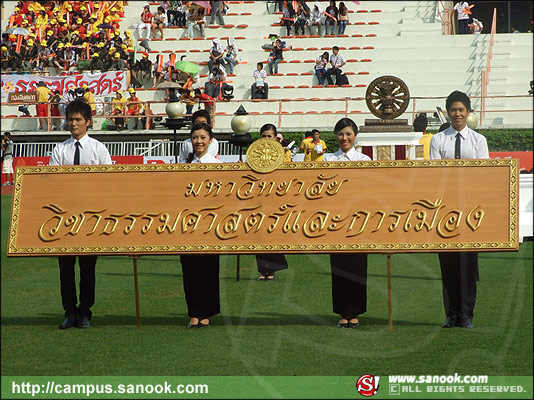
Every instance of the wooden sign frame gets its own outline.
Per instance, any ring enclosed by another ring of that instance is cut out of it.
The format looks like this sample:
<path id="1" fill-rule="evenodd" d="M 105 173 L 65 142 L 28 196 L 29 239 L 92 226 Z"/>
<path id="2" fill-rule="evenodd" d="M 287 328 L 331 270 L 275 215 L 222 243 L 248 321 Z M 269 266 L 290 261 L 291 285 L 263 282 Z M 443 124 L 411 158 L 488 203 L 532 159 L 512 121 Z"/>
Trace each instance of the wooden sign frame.
<path id="1" fill-rule="evenodd" d="M 17 168 L 7 256 L 43 256 L 73 254 L 126 255 L 201 253 L 239 254 L 278 253 L 319 253 L 352 252 L 385 253 L 453 251 L 513 251 L 518 249 L 518 161 L 514 159 L 481 160 L 415 160 L 301 163 L 285 163 L 271 173 L 257 173 L 244 163 L 30 167 Z"/>

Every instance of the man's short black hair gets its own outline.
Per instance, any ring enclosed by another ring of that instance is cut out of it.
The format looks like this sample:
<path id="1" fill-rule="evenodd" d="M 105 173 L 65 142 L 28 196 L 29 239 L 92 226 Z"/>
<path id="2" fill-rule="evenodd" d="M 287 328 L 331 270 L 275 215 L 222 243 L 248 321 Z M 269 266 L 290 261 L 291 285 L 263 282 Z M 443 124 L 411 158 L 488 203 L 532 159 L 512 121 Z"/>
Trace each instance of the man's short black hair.
<path id="1" fill-rule="evenodd" d="M 207 121 L 210 126 L 212 125 L 211 118 L 210 114 L 204 109 L 200 109 L 202 110 L 198 110 L 192 114 L 192 116 L 191 120 L 193 124 L 195 124 L 195 120 L 199 117 L 205 117 Z"/>
<path id="2" fill-rule="evenodd" d="M 333 45 L 332 50 L 338 50 L 339 52 L 339 47 L 338 46 L 334 46 Z"/>
<path id="3" fill-rule="evenodd" d="M 413 128 L 415 132 L 425 132 L 426 129 L 428 125 L 428 118 L 426 114 L 427 113 L 419 113 L 414 120 L 413 124 Z"/>
<path id="4" fill-rule="evenodd" d="M 446 101 L 446 108 L 447 112 L 449 112 L 451 107 L 454 102 L 459 102 L 463 103 L 467 110 L 471 112 L 471 102 L 469 98 L 465 93 L 458 91 L 453 91 L 448 97 Z"/>
<path id="5" fill-rule="evenodd" d="M 305 135 L 305 138 L 313 137 L 313 133 L 310 131 L 306 131 L 304 135 Z"/>
<path id="6" fill-rule="evenodd" d="M 72 113 L 78 113 L 82 115 L 86 121 L 92 121 L 92 112 L 91 108 L 89 104 L 83 101 L 79 100 L 75 100 L 68 104 L 65 113 L 67 120 Z"/>
<path id="7" fill-rule="evenodd" d="M 319 130 L 315 128 L 315 129 L 312 130 L 311 133 L 313 135 L 316 133 L 320 133 L 320 131 Z"/>
<path id="8" fill-rule="evenodd" d="M 10 132 L 6 131 L 5 133 L 4 131 L 4 136 L 6 136 L 10 139 L 11 139 L 11 135 Z"/>
<path id="9" fill-rule="evenodd" d="M 258 66 L 262 67 L 260 68 L 263 69 L 263 65 L 264 66 L 262 62 L 258 62 L 257 65 Z"/>

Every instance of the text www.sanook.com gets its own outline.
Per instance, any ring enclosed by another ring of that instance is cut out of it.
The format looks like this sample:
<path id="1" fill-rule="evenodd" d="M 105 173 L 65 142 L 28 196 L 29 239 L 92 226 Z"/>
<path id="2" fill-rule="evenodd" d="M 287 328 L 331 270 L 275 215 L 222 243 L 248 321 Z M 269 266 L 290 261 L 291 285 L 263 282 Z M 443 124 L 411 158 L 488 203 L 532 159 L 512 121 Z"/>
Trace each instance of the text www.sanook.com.
<path id="1" fill-rule="evenodd" d="M 462 375 L 456 374 L 454 375 L 421 375 L 417 376 L 411 375 L 389 376 L 389 383 L 416 383 L 420 384 L 431 383 L 439 383 L 443 384 L 447 383 L 466 384 L 488 383 L 488 375 L 481 376 L 473 375 Z"/>

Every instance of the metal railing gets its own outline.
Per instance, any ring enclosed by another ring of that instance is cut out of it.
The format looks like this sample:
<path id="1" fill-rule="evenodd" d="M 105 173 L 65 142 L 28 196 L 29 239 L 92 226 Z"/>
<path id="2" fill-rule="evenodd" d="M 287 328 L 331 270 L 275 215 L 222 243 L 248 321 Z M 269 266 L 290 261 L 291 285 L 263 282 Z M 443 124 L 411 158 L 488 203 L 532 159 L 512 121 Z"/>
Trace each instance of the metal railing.
<path id="1" fill-rule="evenodd" d="M 170 140 L 155 140 L 128 142 L 103 142 L 112 156 L 122 156 L 131 155 L 136 156 L 157 157 L 174 156 L 174 142 Z M 14 143 L 13 148 L 13 157 L 49 157 L 58 142 L 47 142 L 45 143 Z M 233 145 L 227 141 L 219 141 L 219 155 L 239 155 L 239 147 Z M 179 153 L 182 147 L 183 141 L 177 141 L 177 147 Z"/>
<path id="2" fill-rule="evenodd" d="M 481 102 L 480 123 L 482 123 L 482 119 L 486 117 L 486 105 L 485 100 L 486 100 L 489 82 L 489 76 L 491 69 L 491 63 L 496 30 L 496 18 L 497 10 L 498 9 L 494 8 L 489 45 L 486 66 L 486 70 L 481 70 Z"/>
<path id="3" fill-rule="evenodd" d="M 442 35 L 455 35 L 455 26 L 453 22 L 454 10 L 445 7 L 442 1 L 440 0 L 437 5 L 437 14 L 441 21 L 442 25 Z"/>
<path id="4" fill-rule="evenodd" d="M 308 99 L 304 98 L 288 99 L 244 100 L 231 100 L 228 102 L 236 104 L 236 108 L 243 103 L 247 109 L 247 103 L 264 102 L 277 104 L 271 109 L 277 109 L 277 111 L 264 112 L 250 112 L 251 115 L 268 115 L 272 118 L 272 122 L 280 129 L 284 130 L 282 118 L 287 115 L 304 115 L 315 116 L 325 114 L 337 114 L 339 118 L 346 117 L 350 117 L 354 114 L 365 116 L 374 117 L 370 111 L 364 111 L 367 107 L 365 103 L 365 98 L 361 97 L 343 97 L 339 98 L 317 99 L 319 98 Z M 484 94 L 480 96 L 470 95 L 471 100 L 476 99 L 480 99 L 481 108 L 473 111 L 479 115 L 479 125 L 482 125 L 482 119 L 488 112 L 505 114 L 511 112 L 522 112 L 532 114 L 532 106 L 523 109 L 495 110 L 486 110 L 486 99 L 493 99 L 520 98 L 528 98 L 531 105 L 531 97 L 527 95 L 487 95 L 487 84 L 482 83 Z M 445 103 L 446 96 L 414 96 L 410 98 L 412 111 L 407 111 L 406 114 L 411 114 L 412 122 L 417 113 L 426 112 L 430 112 L 427 110 L 417 109 L 417 102 L 421 101 L 430 100 L 435 101 L 434 107 Z M 318 104 L 326 102 L 329 103 L 328 111 L 323 112 L 311 111 L 292 111 L 286 107 L 289 103 L 300 102 L 304 101 Z M 231 112 L 217 112 L 213 114 L 215 122 L 218 117 L 232 117 L 235 115 Z M 113 118 L 107 111 L 102 115 L 97 115 L 93 117 L 94 119 Z M 351 102 L 358 102 L 357 106 L 360 110 L 351 110 L 350 106 Z M 142 102 L 148 108 L 155 103 L 162 103 L 159 101 Z M 2 119 L 19 119 L 19 116 L 3 116 Z M 159 116 L 167 117 L 161 114 L 148 115 L 149 119 Z M 318 125 L 314 128 L 323 129 L 328 129 L 328 127 Z M 137 150 L 140 154 L 148 149 L 144 148 Z M 259 130 L 260 126 L 253 126 L 252 130 Z M 34 119 L 39 117 L 23 117 L 23 118 Z M 137 117 L 142 119 L 146 115 L 141 115 Z M 165 144 L 160 144 L 157 146 L 165 146 Z M 214 123 L 215 129 L 218 125 Z M 228 128 L 221 126 L 221 129 Z M 3 105 L 8 103 L 0 103 Z"/>

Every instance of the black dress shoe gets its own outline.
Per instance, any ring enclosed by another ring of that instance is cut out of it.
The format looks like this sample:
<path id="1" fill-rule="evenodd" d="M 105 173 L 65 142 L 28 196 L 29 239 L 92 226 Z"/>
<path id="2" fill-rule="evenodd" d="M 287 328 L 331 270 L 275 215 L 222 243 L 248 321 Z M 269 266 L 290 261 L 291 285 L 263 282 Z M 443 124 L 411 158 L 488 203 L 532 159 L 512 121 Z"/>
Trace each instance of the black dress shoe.
<path id="1" fill-rule="evenodd" d="M 187 326 L 188 330 L 189 329 L 199 328 L 199 324 L 198 323 L 196 324 L 189 323 Z"/>
<path id="2" fill-rule="evenodd" d="M 90 323 L 88 317 L 84 315 L 81 315 L 80 317 L 79 315 L 77 327 L 81 329 L 86 329 L 90 328 Z"/>
<path id="3" fill-rule="evenodd" d="M 350 328 L 358 328 L 360 325 L 359 321 L 355 323 L 348 322 L 347 327 Z"/>
<path id="4" fill-rule="evenodd" d="M 59 325 L 59 329 L 66 329 L 76 326 L 77 322 L 76 321 L 76 316 L 74 315 L 68 315 L 70 316 L 66 316 L 65 320 Z"/>
<path id="5" fill-rule="evenodd" d="M 474 326 L 471 318 L 465 318 L 467 319 L 462 319 L 460 325 L 463 328 L 474 328 Z"/>
<path id="6" fill-rule="evenodd" d="M 446 320 L 442 326 L 444 328 L 449 328 L 453 327 L 460 326 L 460 322 L 457 316 L 455 315 L 452 316 L 448 317 L 447 316 Z"/>

